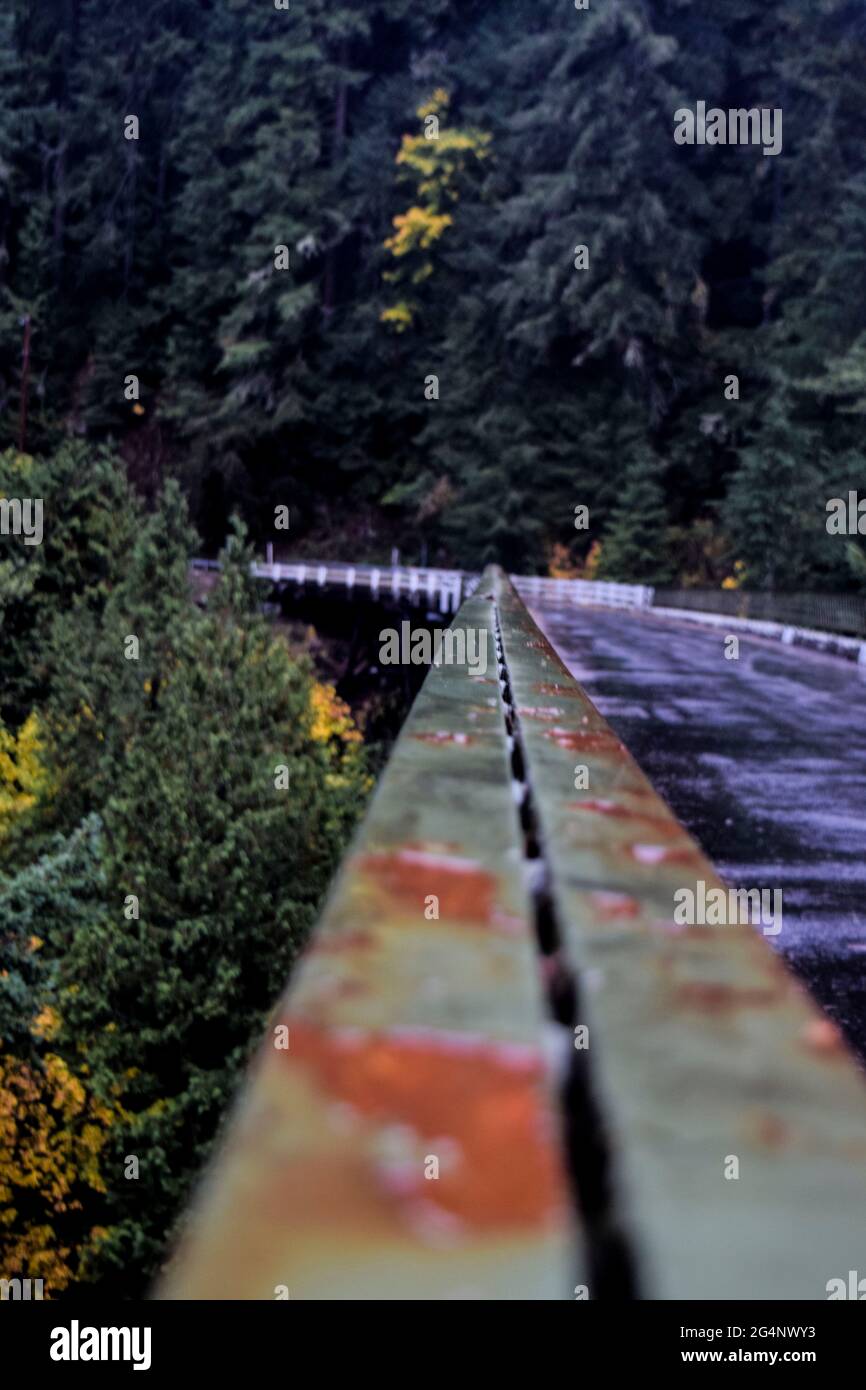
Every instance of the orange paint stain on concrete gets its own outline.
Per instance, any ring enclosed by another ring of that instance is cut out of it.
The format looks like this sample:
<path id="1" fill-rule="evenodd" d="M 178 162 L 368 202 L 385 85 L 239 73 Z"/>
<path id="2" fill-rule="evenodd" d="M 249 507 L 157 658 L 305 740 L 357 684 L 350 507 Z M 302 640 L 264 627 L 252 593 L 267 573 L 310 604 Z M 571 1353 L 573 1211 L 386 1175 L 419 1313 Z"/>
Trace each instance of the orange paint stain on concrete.
<path id="1" fill-rule="evenodd" d="M 835 1024 L 829 1018 L 815 1018 L 806 1025 L 802 1032 L 802 1038 L 807 1047 L 816 1052 L 826 1055 L 847 1056 L 847 1049 L 841 1033 Z"/>
<path id="2" fill-rule="evenodd" d="M 544 736 L 554 742 L 560 747 L 568 750 L 592 753 L 626 753 L 623 744 L 609 730 L 575 730 L 560 728 L 554 728 L 544 732 Z"/>
<path id="3" fill-rule="evenodd" d="M 735 1011 L 742 1008 L 771 1006 L 778 1001 L 778 992 L 770 988 L 733 986 L 718 982 L 696 981 L 682 984 L 675 989 L 676 1003 L 708 1013 L 721 1014 Z"/>
<path id="4" fill-rule="evenodd" d="M 637 899 L 628 894 L 612 891 L 597 890 L 591 893 L 590 897 L 597 916 L 605 920 L 615 920 L 621 918 L 634 918 L 641 914 L 641 904 Z"/>
<path id="5" fill-rule="evenodd" d="M 438 897 L 440 918 L 489 923 L 494 915 L 495 877 L 473 861 L 420 848 L 408 847 L 400 850 L 365 854 L 358 859 L 358 868 L 384 890 L 388 897 L 400 906 L 422 912 L 428 895 L 434 894 Z M 430 930 L 436 930 L 434 921 Z"/>
<path id="6" fill-rule="evenodd" d="M 770 1149 L 778 1149 L 788 1145 L 791 1138 L 790 1131 L 782 1121 L 775 1115 L 771 1113 L 755 1116 L 753 1127 L 755 1135 L 759 1143 Z"/>
<path id="7" fill-rule="evenodd" d="M 680 838 L 684 833 L 681 826 L 670 816 L 648 814 L 642 811 L 634 810 L 620 802 L 602 799 L 588 799 L 566 803 L 569 810 L 634 822 L 638 822 L 643 826 L 652 827 L 653 833 L 664 838 Z"/>
<path id="8" fill-rule="evenodd" d="M 381 1132 L 395 1126 L 404 1138 L 416 1135 L 419 1160 L 405 1166 L 398 1180 L 390 1181 L 387 1169 L 379 1176 L 395 1202 L 403 1205 L 409 1222 L 418 1203 L 432 1204 L 461 1227 L 482 1231 L 540 1227 L 560 1214 L 565 1201 L 554 1135 L 547 1132 L 547 1113 L 541 1099 L 543 1065 L 537 1052 L 525 1047 L 498 1045 L 465 1036 L 325 1030 L 287 1017 L 292 1049 L 279 1055 L 281 1063 L 308 1068 L 318 1089 L 334 1102 L 347 1106 Z M 434 1182 L 424 1177 L 425 1154 L 436 1154 L 436 1141 L 452 1155 Z"/>
<path id="9" fill-rule="evenodd" d="M 428 733 L 415 733 L 407 736 L 419 741 L 435 745 L 451 744 L 466 745 L 473 743 L 475 739 L 470 735 L 464 732 L 437 731 Z"/>

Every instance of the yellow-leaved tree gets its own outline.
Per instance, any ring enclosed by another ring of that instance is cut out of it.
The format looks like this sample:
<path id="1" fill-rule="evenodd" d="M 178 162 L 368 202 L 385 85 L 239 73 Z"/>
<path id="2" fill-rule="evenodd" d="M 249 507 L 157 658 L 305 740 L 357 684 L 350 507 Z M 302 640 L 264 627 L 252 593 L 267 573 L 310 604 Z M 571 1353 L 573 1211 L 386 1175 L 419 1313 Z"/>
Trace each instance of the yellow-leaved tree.
<path id="1" fill-rule="evenodd" d="M 395 269 L 385 272 L 383 279 L 403 291 L 400 299 L 382 311 L 381 320 L 400 333 L 411 326 L 419 310 L 418 290 L 434 273 L 432 252 L 455 221 L 451 211 L 459 202 L 461 182 L 489 156 L 490 134 L 473 127 L 453 127 L 445 124 L 450 104 L 449 94 L 440 87 L 416 112 L 425 129 L 419 135 L 404 134 L 397 157 L 398 181 L 414 183 L 416 201 L 405 211 L 393 218 L 394 234 L 385 241 L 385 247 L 399 264 Z"/>
<path id="2" fill-rule="evenodd" d="M 110 1111 L 93 1096 L 60 1056 L 52 1052 L 27 1060 L 0 1052 L 0 1264 L 5 1276 L 44 1280 L 43 1298 L 51 1299 L 81 1277 L 105 1232 L 83 1218 L 84 1194 L 106 1191 L 99 1160 L 113 1119 Z M 59 1022 L 48 1008 L 33 1021 L 34 1038 L 50 1038 Z"/>
<path id="3" fill-rule="evenodd" d="M 32 712 L 16 732 L 8 729 L 0 722 L 0 857 L 14 830 L 26 822 L 38 808 L 43 808 L 55 791 L 55 780 L 48 763 L 45 732 L 36 713 Z"/>
<path id="4" fill-rule="evenodd" d="M 349 785 L 350 781 L 356 781 L 364 766 L 363 735 L 355 724 L 350 707 L 337 695 L 333 685 L 313 680 L 310 697 L 312 721 L 310 731 L 313 741 L 327 748 L 331 766 L 326 775 L 327 784 L 333 787 Z M 359 785 L 364 792 L 371 790 L 372 779 L 363 776 Z"/>

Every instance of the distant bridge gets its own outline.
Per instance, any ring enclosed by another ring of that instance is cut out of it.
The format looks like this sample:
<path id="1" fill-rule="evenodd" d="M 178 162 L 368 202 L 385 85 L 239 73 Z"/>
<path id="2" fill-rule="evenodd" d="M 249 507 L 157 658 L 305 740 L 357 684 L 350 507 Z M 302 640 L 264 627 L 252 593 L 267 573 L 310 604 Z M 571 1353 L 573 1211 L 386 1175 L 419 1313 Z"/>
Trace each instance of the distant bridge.
<path id="1" fill-rule="evenodd" d="M 457 570 L 425 567 L 381 566 L 314 561 L 279 563 L 267 561 L 255 561 L 252 568 L 253 577 L 271 581 L 277 587 L 291 584 L 300 587 L 336 588 L 348 591 L 366 589 L 373 598 L 384 595 L 426 602 L 441 613 L 456 613 L 462 602 L 473 593 L 480 581 L 480 574 Z M 557 603 L 599 604 L 618 607 L 644 607 L 652 604 L 654 591 L 650 586 L 601 582 L 514 576 L 513 581 L 520 595 L 530 601 L 549 601 Z M 219 570 L 219 561 L 197 558 L 192 563 L 192 570 L 205 573 Z"/>
<path id="2" fill-rule="evenodd" d="M 655 611 L 659 615 L 733 631 L 750 632 L 767 639 L 833 652 L 866 665 L 866 597 L 843 594 L 767 594 L 749 591 L 711 590 L 660 590 L 649 585 L 511 574 L 511 583 L 530 606 L 566 609 L 572 605 Z M 386 596 L 424 604 L 444 615 L 456 613 L 462 601 L 474 592 L 480 577 L 478 573 L 432 567 L 381 566 L 327 561 L 274 562 L 270 559 L 254 562 L 251 573 L 279 589 L 287 586 L 340 589 L 348 594 L 364 589 L 372 598 Z M 190 569 L 201 576 L 219 570 L 218 560 L 194 559 Z"/>

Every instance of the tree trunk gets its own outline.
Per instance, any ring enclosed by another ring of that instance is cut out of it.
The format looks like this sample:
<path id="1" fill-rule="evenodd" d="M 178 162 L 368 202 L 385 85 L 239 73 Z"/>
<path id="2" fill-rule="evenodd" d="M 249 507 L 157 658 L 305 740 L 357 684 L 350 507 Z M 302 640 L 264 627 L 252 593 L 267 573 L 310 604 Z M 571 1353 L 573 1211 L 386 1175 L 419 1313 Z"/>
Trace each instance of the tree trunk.
<path id="1" fill-rule="evenodd" d="M 342 77 L 338 80 L 334 114 L 334 133 L 331 163 L 333 168 L 341 157 L 345 141 L 347 118 L 347 86 Z M 323 292 L 323 314 L 326 319 L 332 314 L 335 306 L 336 288 L 336 247 L 332 247 L 326 253 Z M 341 44 L 338 61 L 341 69 L 345 69 L 348 56 L 348 47 L 345 39 Z"/>
<path id="2" fill-rule="evenodd" d="M 26 440 L 28 395 L 29 390 L 31 318 L 28 314 L 23 317 L 23 331 L 21 387 L 18 442 L 19 453 L 25 452 Z"/>

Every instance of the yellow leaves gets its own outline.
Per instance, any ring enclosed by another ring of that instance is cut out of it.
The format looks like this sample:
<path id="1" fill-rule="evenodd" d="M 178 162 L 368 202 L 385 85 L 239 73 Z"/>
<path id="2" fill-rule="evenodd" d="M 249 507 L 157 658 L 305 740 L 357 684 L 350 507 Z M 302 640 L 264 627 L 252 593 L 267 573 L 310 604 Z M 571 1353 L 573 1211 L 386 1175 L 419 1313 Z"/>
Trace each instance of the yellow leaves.
<path id="1" fill-rule="evenodd" d="M 367 781 L 360 778 L 363 739 L 347 704 L 337 696 L 333 686 L 315 681 L 311 689 L 310 704 L 312 718 L 310 730 L 312 738 L 327 750 L 329 768 L 325 773 L 325 782 L 328 787 L 337 790 L 356 786 L 362 795 L 369 790 Z"/>
<path id="2" fill-rule="evenodd" d="M 409 263 L 400 272 L 386 271 L 383 277 L 390 284 L 406 278 L 416 288 L 433 276 L 434 266 L 427 253 L 439 244 L 447 230 L 455 224 L 452 215 L 442 208 L 458 203 L 460 187 L 469 170 L 488 157 L 491 135 L 476 128 L 447 127 L 439 123 L 448 113 L 451 98 L 445 89 L 439 87 L 417 110 L 418 117 L 424 122 L 424 133 L 403 135 L 395 160 L 400 180 L 413 182 L 417 200 L 407 210 L 393 218 L 394 234 L 385 240 L 384 246 L 394 259 Z M 380 313 L 380 319 L 401 334 L 414 322 L 417 306 L 405 299 Z"/>
<path id="3" fill-rule="evenodd" d="M 592 543 L 588 552 L 584 568 L 584 578 L 591 580 L 596 580 L 602 556 L 602 542 L 596 538 Z"/>
<path id="4" fill-rule="evenodd" d="M 89 723 L 96 723 L 96 716 L 92 708 L 86 702 L 82 701 L 80 708 L 81 717 Z M 100 730 L 96 730 L 96 736 L 99 741 L 104 741 L 104 733 Z"/>
<path id="5" fill-rule="evenodd" d="M 72 1277 L 68 1261 L 70 1248 L 58 1246 L 55 1231 L 50 1225 L 30 1225 L 26 1231 L 8 1234 L 0 1242 L 0 1248 L 3 1252 L 4 1268 L 10 1271 L 26 1271 L 23 1277 L 44 1280 L 44 1287 L 42 1297 L 47 1300 L 67 1287 Z"/>
<path id="6" fill-rule="evenodd" d="M 548 562 L 548 575 L 553 578 L 594 580 L 597 576 L 602 550 L 601 542 L 594 539 L 583 563 L 579 557 L 574 557 L 568 546 L 562 543 L 556 542 L 551 546 Z"/>
<path id="7" fill-rule="evenodd" d="M 445 129 L 433 140 L 424 135 L 404 135 L 394 162 L 401 167 L 401 178 L 413 177 L 417 186 L 418 194 L 437 210 L 443 201 L 457 202 L 459 195 L 457 186 L 460 176 L 466 173 L 474 161 L 481 162 L 489 156 L 490 134 L 475 129 Z"/>
<path id="8" fill-rule="evenodd" d="M 396 164 L 408 166 L 426 177 L 431 177 L 436 167 L 436 159 L 430 151 L 431 142 L 420 136 L 404 134 L 401 140 L 401 145 L 395 160 Z"/>
<path id="9" fill-rule="evenodd" d="M 69 1069 L 64 1060 L 55 1054 L 47 1054 L 43 1060 L 44 1072 L 49 1086 L 52 1090 L 52 1105 L 62 1116 L 64 1120 L 68 1122 L 80 1113 L 85 1103 L 85 1094 L 83 1084 Z"/>
<path id="10" fill-rule="evenodd" d="M 396 232 L 394 236 L 386 240 L 385 246 L 397 259 L 416 249 L 427 250 L 439 240 L 447 228 L 453 224 L 453 218 L 448 214 L 436 214 L 430 208 L 412 207 L 406 213 L 395 216 L 393 222 Z"/>
<path id="11" fill-rule="evenodd" d="M 568 546 L 560 542 L 556 542 L 552 545 L 548 561 L 548 574 L 550 578 L 565 579 L 574 579 L 579 577 L 580 571 L 579 565 L 574 562 Z"/>
<path id="12" fill-rule="evenodd" d="M 45 1005 L 31 1023 L 30 1030 L 33 1036 L 38 1039 L 49 1041 L 53 1039 L 59 1030 L 61 1020 L 56 1011 L 49 1005 Z"/>
<path id="13" fill-rule="evenodd" d="M 61 1243 L 55 1223 L 59 1217 L 81 1209 L 80 1191 L 84 1186 L 101 1193 L 107 1190 L 98 1165 L 112 1117 L 109 1110 L 86 1092 L 84 1085 L 59 1056 L 49 1053 L 40 1064 L 31 1065 L 9 1055 L 0 1055 L 0 1267 L 45 1279 L 48 1295 L 64 1290 L 75 1277 L 74 1261 L 85 1256 L 90 1242 L 105 1235 L 95 1227 L 74 1254 Z M 20 1195 L 28 1192 L 27 1206 L 32 1209 L 34 1194 L 41 1203 L 40 1219 L 30 1219 L 25 1230 L 17 1226 Z"/>
<path id="14" fill-rule="evenodd" d="M 355 725 L 349 706 L 337 696 L 334 687 L 320 682 L 313 682 L 310 701 L 312 717 L 311 735 L 314 740 L 321 743 L 327 743 L 335 737 L 345 744 L 361 743 L 362 735 Z"/>
<path id="15" fill-rule="evenodd" d="M 48 801 L 56 789 L 54 780 L 47 768 L 46 744 L 38 717 L 34 711 L 15 734 L 0 724 L 0 843 L 7 838 L 19 818 L 39 804 Z"/>
<path id="16" fill-rule="evenodd" d="M 444 88 L 437 88 L 429 99 L 417 108 L 417 115 L 422 121 L 430 115 L 440 115 L 447 111 L 450 104 L 450 95 Z"/>
<path id="17" fill-rule="evenodd" d="M 734 562 L 733 569 L 734 573 L 724 578 L 721 585 L 722 589 L 727 590 L 735 590 L 740 588 L 746 577 L 746 568 L 745 564 L 741 559 Z"/>
<path id="18" fill-rule="evenodd" d="M 405 301 L 400 301 L 395 305 L 388 307 L 380 313 L 380 321 L 389 324 L 395 328 L 398 333 L 403 332 L 412 325 L 414 316 L 411 306 Z"/>

